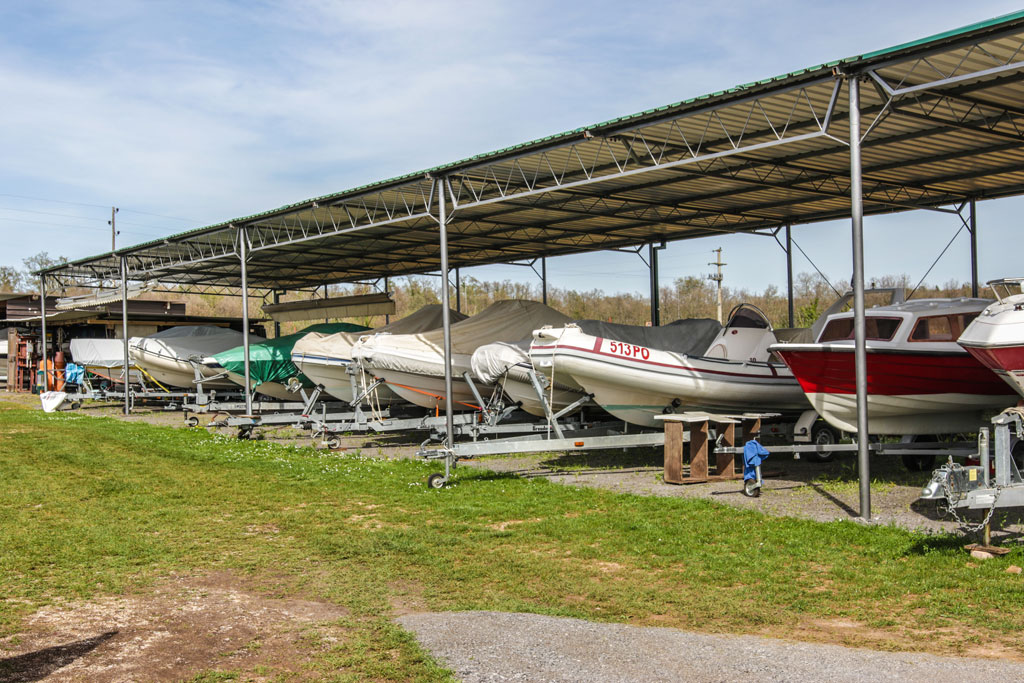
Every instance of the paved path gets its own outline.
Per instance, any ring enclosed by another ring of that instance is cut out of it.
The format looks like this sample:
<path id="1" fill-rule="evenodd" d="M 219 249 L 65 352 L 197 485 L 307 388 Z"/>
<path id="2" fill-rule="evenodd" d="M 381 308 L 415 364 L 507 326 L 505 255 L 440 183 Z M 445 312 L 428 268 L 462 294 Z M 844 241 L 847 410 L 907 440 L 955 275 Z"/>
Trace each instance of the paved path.
<path id="1" fill-rule="evenodd" d="M 488 612 L 410 614 L 397 619 L 402 626 L 415 633 L 420 643 L 451 668 L 466 683 L 509 681 L 602 681 L 607 683 L 645 681 L 792 681 L 796 682 L 845 681 L 954 681 L 958 683 L 1024 680 L 1024 665 L 1011 662 L 904 653 L 881 652 L 830 645 L 786 641 L 760 637 L 698 634 L 668 628 L 638 627 L 535 615 Z"/>

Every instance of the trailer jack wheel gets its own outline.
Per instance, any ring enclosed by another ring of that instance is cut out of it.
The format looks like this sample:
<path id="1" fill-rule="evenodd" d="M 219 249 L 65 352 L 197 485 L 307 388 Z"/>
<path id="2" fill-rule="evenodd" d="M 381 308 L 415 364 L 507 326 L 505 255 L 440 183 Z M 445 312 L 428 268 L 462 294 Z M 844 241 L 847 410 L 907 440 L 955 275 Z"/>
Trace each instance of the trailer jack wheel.
<path id="1" fill-rule="evenodd" d="M 755 479 L 749 479 L 744 481 L 743 490 L 744 495 L 748 497 L 759 497 L 761 494 L 761 488 Z"/>
<path id="2" fill-rule="evenodd" d="M 427 487 L 431 489 L 440 489 L 444 487 L 447 481 L 443 473 L 434 473 L 429 476 L 427 480 Z"/>
<path id="3" fill-rule="evenodd" d="M 186 418 L 185 421 L 185 425 L 188 427 L 199 427 L 199 420 L 198 416 L 193 415 Z"/>

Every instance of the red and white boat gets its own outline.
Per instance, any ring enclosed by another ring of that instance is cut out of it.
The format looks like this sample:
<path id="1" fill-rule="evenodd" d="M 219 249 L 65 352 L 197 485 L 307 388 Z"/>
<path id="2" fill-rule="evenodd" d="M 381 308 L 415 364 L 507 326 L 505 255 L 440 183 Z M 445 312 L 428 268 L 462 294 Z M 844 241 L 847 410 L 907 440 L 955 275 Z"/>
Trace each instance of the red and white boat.
<path id="1" fill-rule="evenodd" d="M 868 432 L 880 435 L 928 435 L 975 431 L 986 412 L 997 411 L 1014 404 L 1017 398 L 997 377 L 956 343 L 964 329 L 992 302 L 988 299 L 961 298 L 915 300 L 866 310 Z M 815 410 L 832 426 L 845 431 L 856 432 L 857 424 L 853 310 L 828 316 L 815 344 L 775 344 L 770 347 L 789 367 Z"/>
<path id="2" fill-rule="evenodd" d="M 972 321 L 958 340 L 959 345 L 1024 397 L 1024 278 L 1007 278 L 988 282 L 998 300 L 990 305 Z"/>

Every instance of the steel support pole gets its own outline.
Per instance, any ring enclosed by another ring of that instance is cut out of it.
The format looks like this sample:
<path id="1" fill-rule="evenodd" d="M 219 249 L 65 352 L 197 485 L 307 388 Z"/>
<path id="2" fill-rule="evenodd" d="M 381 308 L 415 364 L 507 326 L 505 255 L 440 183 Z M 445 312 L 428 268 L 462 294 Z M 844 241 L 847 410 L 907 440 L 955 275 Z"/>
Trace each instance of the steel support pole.
<path id="1" fill-rule="evenodd" d="M 657 246 L 653 243 L 649 243 L 649 250 L 650 297 L 650 313 L 651 325 L 656 327 L 660 325 L 660 297 Z"/>
<path id="2" fill-rule="evenodd" d="M 280 321 L 275 320 L 273 324 L 274 335 L 275 339 L 281 336 L 280 329 Z M 273 290 L 273 304 L 278 304 L 280 301 L 280 294 L 279 290 Z"/>
<path id="3" fill-rule="evenodd" d="M 978 279 L 977 229 L 976 216 L 976 198 L 969 199 L 970 217 L 969 225 L 970 235 L 971 279 L 971 297 L 978 297 L 979 284 Z"/>
<path id="4" fill-rule="evenodd" d="M 389 277 L 385 276 L 384 279 L 384 292 L 386 295 L 390 294 L 389 285 Z M 390 314 L 385 314 L 385 324 L 390 324 Z"/>
<path id="5" fill-rule="evenodd" d="M 456 311 L 461 313 L 461 290 L 460 269 L 456 267 L 455 272 L 455 284 L 456 306 Z"/>
<path id="6" fill-rule="evenodd" d="M 785 227 L 786 247 L 787 275 L 788 316 L 788 326 L 792 329 L 795 325 L 793 286 L 792 240 L 791 237 L 791 225 L 787 224 Z"/>
<path id="7" fill-rule="evenodd" d="M 125 415 L 130 415 L 131 411 L 130 380 L 130 364 L 127 302 L 128 298 L 127 293 L 127 256 L 120 256 L 121 278 L 122 322 L 123 358 L 124 366 L 124 392 L 125 398 L 124 411 Z"/>
<path id="8" fill-rule="evenodd" d="M 855 364 L 859 488 L 860 498 L 860 517 L 865 520 L 871 520 L 870 485 L 870 471 L 867 410 L 867 371 L 863 244 L 863 207 L 859 76 L 855 74 L 848 78 L 849 94 L 851 205 L 854 308 Z"/>
<path id="9" fill-rule="evenodd" d="M 252 415 L 252 395 L 250 369 L 249 330 L 247 275 L 248 242 L 246 227 L 238 228 L 241 274 L 241 300 L 242 304 L 244 384 L 246 415 Z"/>
<path id="10" fill-rule="evenodd" d="M 49 391 L 49 387 L 47 367 L 48 359 L 48 350 L 46 338 L 46 286 L 45 275 L 40 275 L 40 288 L 41 336 L 40 345 L 42 356 L 43 382 L 43 391 Z"/>
<path id="11" fill-rule="evenodd" d="M 441 276 L 443 343 L 445 370 L 445 395 L 446 429 L 445 443 L 448 449 L 453 448 L 453 431 L 454 427 L 452 391 L 453 380 L 452 376 L 451 323 L 449 311 L 448 270 L 447 217 L 446 197 L 447 183 L 445 179 L 441 178 L 434 182 L 437 189 Z"/>
<path id="12" fill-rule="evenodd" d="M 547 276 L 546 261 L 546 257 L 541 257 L 542 302 L 546 306 L 548 302 Z"/>

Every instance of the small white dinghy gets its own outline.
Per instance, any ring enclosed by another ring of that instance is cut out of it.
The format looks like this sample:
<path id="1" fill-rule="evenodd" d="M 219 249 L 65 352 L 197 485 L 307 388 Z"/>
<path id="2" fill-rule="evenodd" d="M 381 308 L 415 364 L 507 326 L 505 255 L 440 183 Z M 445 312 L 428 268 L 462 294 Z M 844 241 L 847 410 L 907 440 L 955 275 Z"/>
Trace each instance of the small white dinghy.
<path id="1" fill-rule="evenodd" d="M 443 410 L 445 403 L 445 380 L 443 330 L 437 329 L 429 332 L 403 335 L 381 334 L 365 338 L 353 347 L 352 354 L 372 376 L 383 378 L 397 395 L 412 403 L 436 411 Z M 523 300 L 505 300 L 494 303 L 482 312 L 451 326 L 453 387 L 452 398 L 455 410 L 469 410 L 478 408 L 476 399 L 463 375 L 471 370 L 471 356 L 480 346 L 497 341 L 517 341 L 528 337 L 533 330 L 548 325 L 565 325 L 571 318 L 540 303 Z"/>
<path id="2" fill-rule="evenodd" d="M 504 342 L 495 342 L 481 346 L 472 354 L 471 363 L 474 376 L 484 385 L 498 385 L 513 402 L 519 403 L 524 411 L 536 416 L 544 417 L 547 413 L 529 374 L 534 370 L 529 358 L 530 338 L 516 343 Z M 551 382 L 545 375 L 537 373 L 538 379 L 542 382 L 541 389 L 552 410 L 558 412 L 586 395 L 586 390 L 570 378 L 564 378 L 559 382 Z"/>

